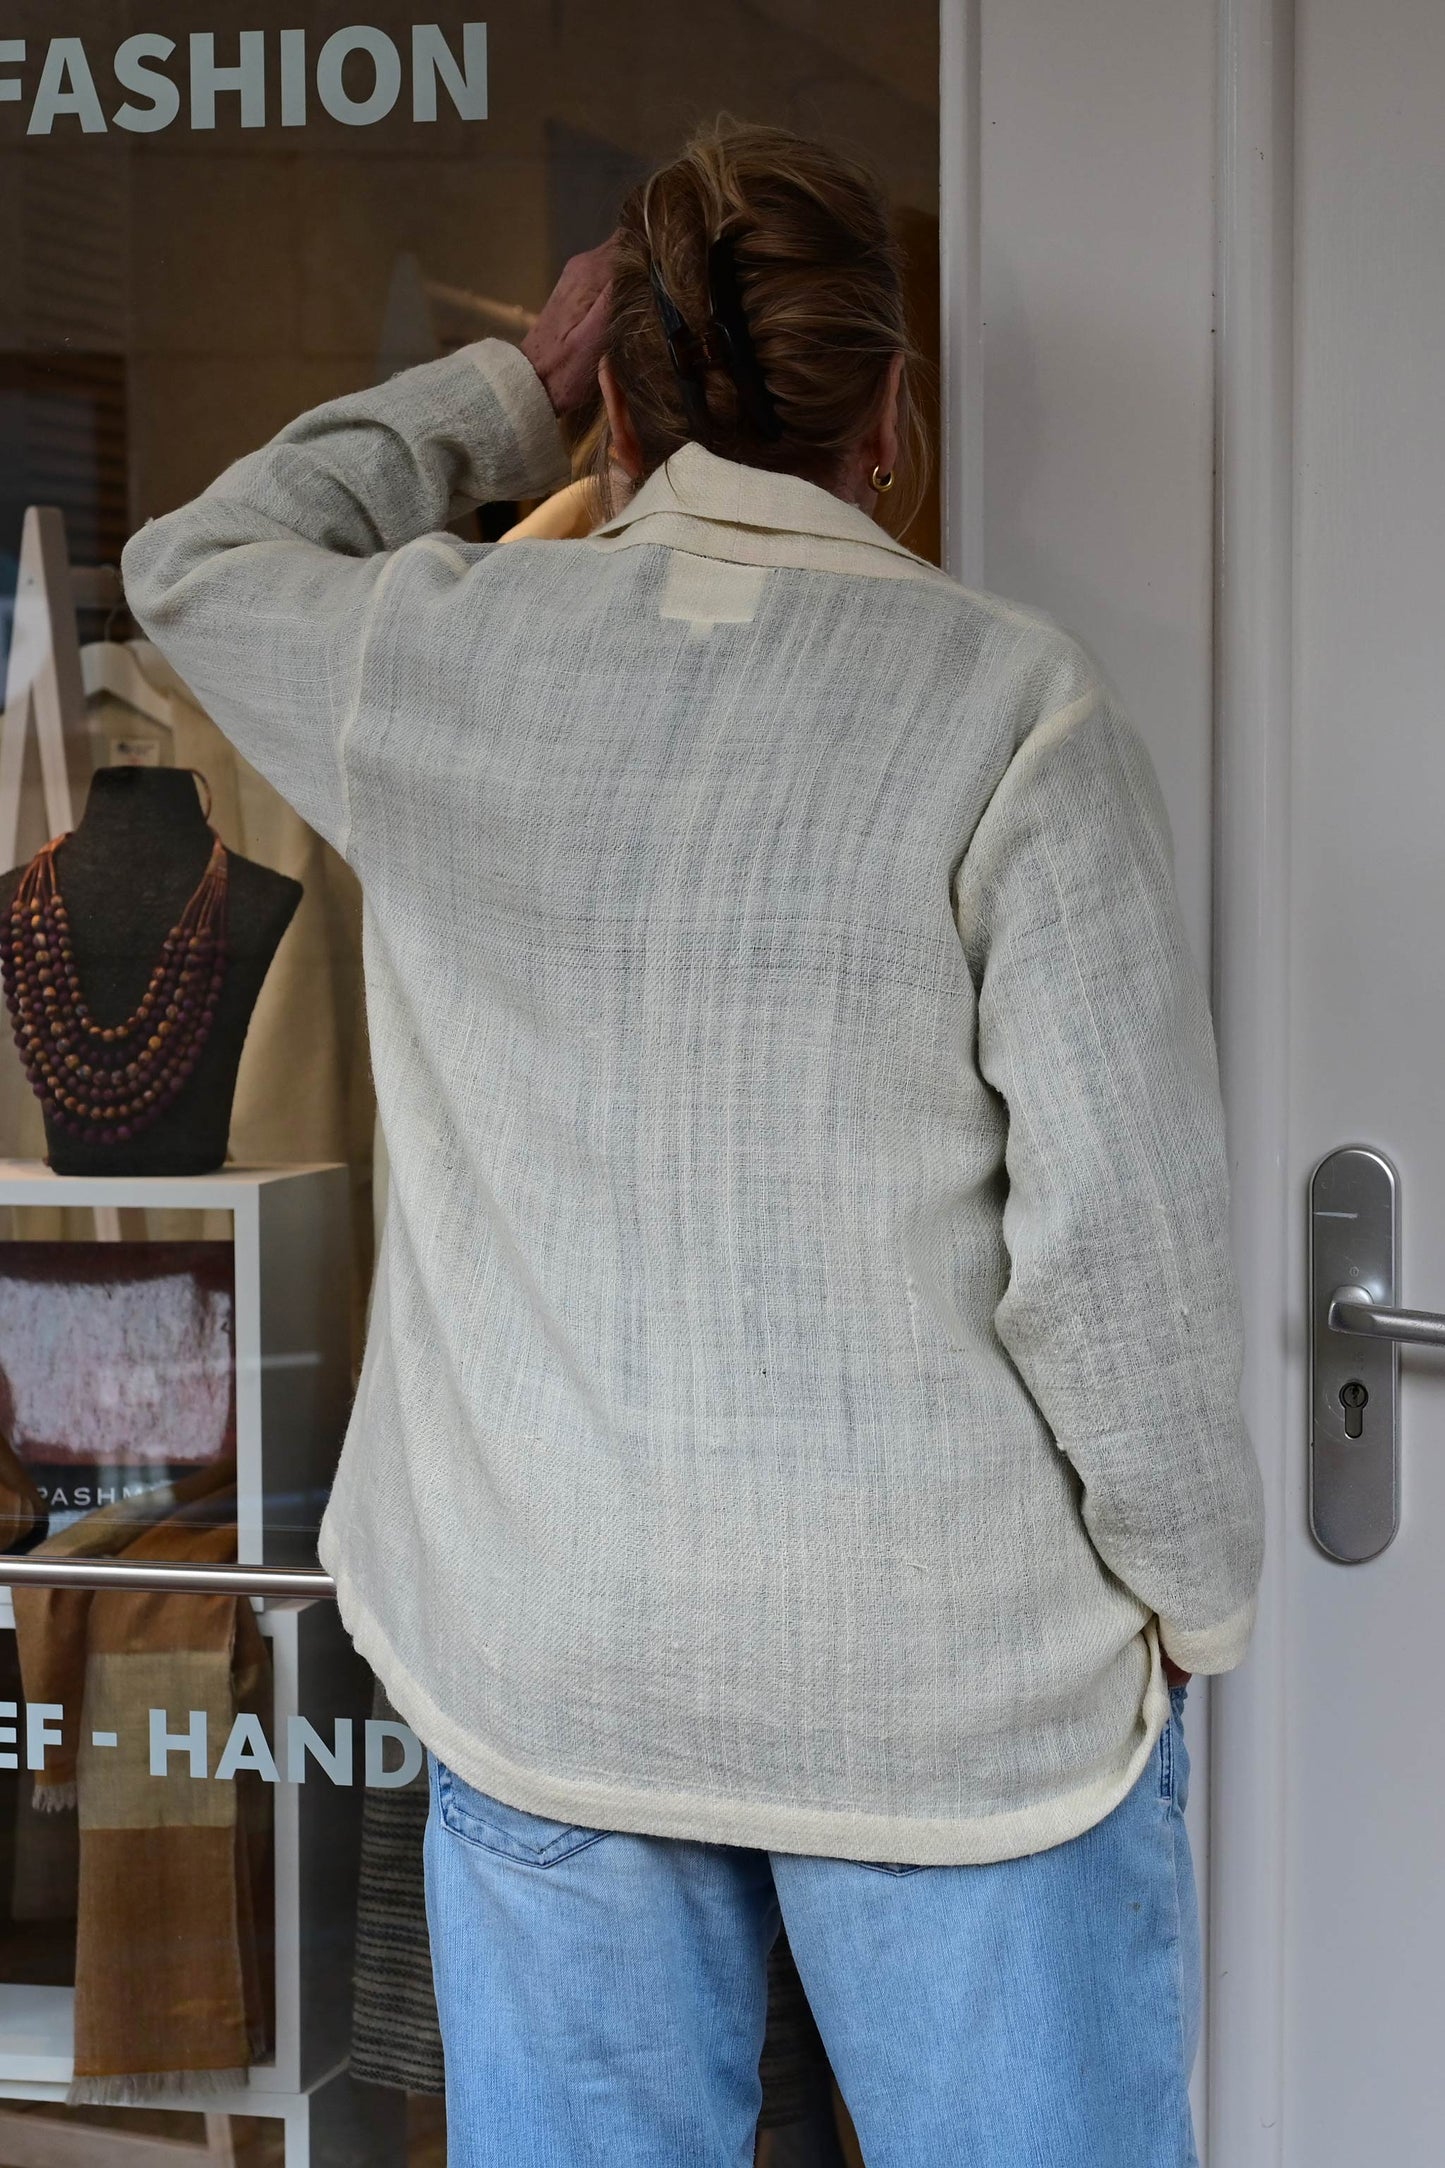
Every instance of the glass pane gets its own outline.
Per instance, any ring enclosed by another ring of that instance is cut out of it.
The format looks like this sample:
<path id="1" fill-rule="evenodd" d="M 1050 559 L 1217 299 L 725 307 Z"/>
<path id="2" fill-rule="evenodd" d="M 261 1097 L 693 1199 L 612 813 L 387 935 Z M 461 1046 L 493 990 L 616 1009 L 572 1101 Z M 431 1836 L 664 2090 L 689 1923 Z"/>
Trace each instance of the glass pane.
<path id="1" fill-rule="evenodd" d="M 0 1030 L 0 1551 L 13 1558 L 309 1566 L 362 1355 L 384 1178 L 365 1034 L 360 890 L 348 866 L 246 763 L 127 613 L 116 572 L 124 540 L 310 407 L 487 336 L 520 342 L 568 258 L 607 235 L 624 192 L 719 110 L 821 136 L 872 165 L 895 205 L 936 478 L 904 540 L 938 560 L 938 10 L 924 0 L 512 1 L 501 11 L 289 5 L 78 0 L 66 11 L 14 0 L 0 36 L 0 665 L 8 686 L 0 776 L 0 908 L 47 843 L 115 807 L 114 773 L 155 825 L 55 857 L 60 907 L 42 897 L 19 962 L 18 1031 L 45 1029 L 42 967 L 60 973 L 61 1022 L 87 1003 L 97 1029 L 142 1017 L 135 1052 L 204 1006 L 207 964 L 198 915 L 166 980 L 162 944 L 210 866 L 166 854 L 182 776 L 228 853 L 254 868 L 261 919 L 248 979 L 182 1076 L 169 1054 L 132 1074 L 102 1049 L 43 1119 L 33 1056 Z M 350 1645 L 331 1602 L 26 1587 L 0 1600 L 0 2160 L 103 2161 L 119 2133 L 189 2144 L 197 2161 L 442 2161 L 441 2069 L 421 1886 L 422 1752 Z M 758 2161 L 800 2165 L 858 2158 L 784 1941 L 773 1953 Z M 461 513 L 456 533 L 491 540 L 534 507 L 521 499 Z M 166 1075 L 178 1084 L 163 1120 L 123 1111 Z"/>

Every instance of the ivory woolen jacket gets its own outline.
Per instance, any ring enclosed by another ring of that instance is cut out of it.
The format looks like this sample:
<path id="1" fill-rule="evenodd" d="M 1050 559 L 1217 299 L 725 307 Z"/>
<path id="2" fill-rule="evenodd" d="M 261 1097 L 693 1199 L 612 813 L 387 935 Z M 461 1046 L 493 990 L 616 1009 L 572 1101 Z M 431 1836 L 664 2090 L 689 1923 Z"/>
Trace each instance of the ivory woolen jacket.
<path id="1" fill-rule="evenodd" d="M 1241 1354 L 1214 1037 L 1173 889 L 1169 824 L 1147 753 L 1087 653 L 1043 615 L 959 587 L 824 489 L 684 448 L 590 538 L 477 546 L 437 531 L 465 505 L 539 494 L 566 478 L 565 450 L 541 383 L 519 351 L 488 340 L 311 411 L 128 544 L 123 569 L 133 612 L 245 755 L 354 866 L 364 887 L 369 1028 L 391 1179 L 366 1362 L 319 1548 L 355 1641 L 422 1740 L 476 1787 L 562 1822 L 861 1859 L 987 1862 L 1055 1845 L 1099 1821 L 1133 1785 L 1168 1713 L 1159 1644 L 1195 1672 L 1234 1667 L 1250 1636 L 1262 1553 L 1262 1482 L 1237 1401 Z"/>

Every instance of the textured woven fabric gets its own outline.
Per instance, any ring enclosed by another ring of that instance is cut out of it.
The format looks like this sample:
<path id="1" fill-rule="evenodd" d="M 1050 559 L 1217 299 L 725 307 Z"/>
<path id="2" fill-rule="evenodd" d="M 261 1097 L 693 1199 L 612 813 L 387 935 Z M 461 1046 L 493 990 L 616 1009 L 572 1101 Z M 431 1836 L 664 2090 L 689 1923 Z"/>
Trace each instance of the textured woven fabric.
<path id="1" fill-rule="evenodd" d="M 353 1979 L 351 2074 L 367 2082 L 435 2095 L 445 2093 L 444 2058 L 436 2005 L 424 1888 L 423 1841 L 430 1802 L 425 1763 L 405 1786 L 369 1785 L 364 1797 Z M 374 1688 L 372 1716 L 394 1722 L 398 1715 L 378 1681 Z"/>
<path id="2" fill-rule="evenodd" d="M 468 504 L 538 493 L 566 478 L 564 447 L 539 381 L 518 351 L 486 341 L 304 415 L 127 546 L 124 570 L 133 611 L 244 754 L 355 867 L 364 889 L 368 1024 L 391 1181 L 366 1364 L 320 1545 L 355 1640 L 418 1735 L 465 1780 L 513 1805 L 574 1823 L 865 1859 L 962 1864 L 1046 1848 L 1098 1822 L 1133 1786 L 1169 1713 L 1159 1645 L 1198 1672 L 1236 1665 L 1250 1634 L 1263 1543 L 1262 1482 L 1237 1402 L 1241 1347 L 1214 1038 L 1173 889 L 1169 824 L 1146 749 L 1087 653 L 1043 615 L 963 590 L 823 489 L 684 449 L 593 537 L 478 546 L 436 531 Z"/>

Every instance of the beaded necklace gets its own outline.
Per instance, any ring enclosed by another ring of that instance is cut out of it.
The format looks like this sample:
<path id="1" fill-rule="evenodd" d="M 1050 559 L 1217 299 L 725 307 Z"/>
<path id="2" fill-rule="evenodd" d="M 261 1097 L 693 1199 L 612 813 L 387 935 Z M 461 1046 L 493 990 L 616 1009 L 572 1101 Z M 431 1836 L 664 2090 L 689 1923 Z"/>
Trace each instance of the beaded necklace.
<path id="1" fill-rule="evenodd" d="M 68 915 L 56 874 L 55 855 L 66 836 L 48 843 L 27 866 L 5 915 L 0 953 L 5 999 L 27 1079 L 46 1117 L 71 1136 L 102 1145 L 126 1141 L 156 1121 L 185 1085 L 210 1033 L 228 961 L 225 943 L 230 859 L 218 836 L 200 881 L 168 935 L 142 998 L 128 1019 L 112 1026 L 96 1023 L 81 991 Z"/>

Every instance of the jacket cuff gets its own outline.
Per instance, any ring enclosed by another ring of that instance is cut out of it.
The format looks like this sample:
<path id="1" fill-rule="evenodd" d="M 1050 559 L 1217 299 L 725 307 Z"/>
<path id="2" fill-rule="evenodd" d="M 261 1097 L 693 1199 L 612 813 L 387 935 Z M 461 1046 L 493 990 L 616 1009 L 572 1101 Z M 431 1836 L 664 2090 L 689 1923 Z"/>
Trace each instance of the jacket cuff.
<path id="1" fill-rule="evenodd" d="M 509 468 L 517 478 L 517 494 L 545 496 L 572 479 L 570 455 L 544 386 L 531 363 L 518 347 L 505 340 L 489 337 L 459 349 L 484 379 L 512 433 L 515 442 Z"/>
<path id="2" fill-rule="evenodd" d="M 1246 1652 L 1255 1622 L 1258 1598 L 1256 1592 L 1228 1619 L 1209 1627 L 1187 1627 L 1159 1617 L 1159 1637 L 1164 1651 L 1180 1669 L 1207 1675 L 1226 1672 L 1238 1666 Z"/>

